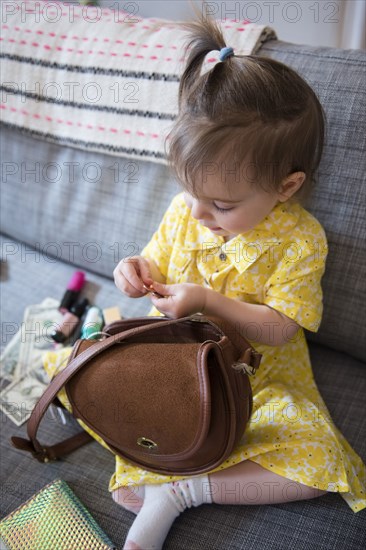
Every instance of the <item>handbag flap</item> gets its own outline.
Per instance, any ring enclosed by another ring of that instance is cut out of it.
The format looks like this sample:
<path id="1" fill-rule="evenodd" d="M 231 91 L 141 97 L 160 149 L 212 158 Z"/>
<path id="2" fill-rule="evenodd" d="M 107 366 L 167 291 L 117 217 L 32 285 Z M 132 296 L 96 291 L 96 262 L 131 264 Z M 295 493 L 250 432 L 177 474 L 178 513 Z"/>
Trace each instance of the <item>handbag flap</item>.
<path id="1" fill-rule="evenodd" d="M 208 432 L 211 413 L 210 385 L 204 351 L 205 345 L 198 342 L 177 344 L 171 343 L 127 343 L 121 342 L 96 356 L 67 383 L 66 390 L 74 415 L 82 420 L 114 449 L 124 455 L 141 456 L 148 454 L 173 456 L 182 454 L 189 456 Z"/>

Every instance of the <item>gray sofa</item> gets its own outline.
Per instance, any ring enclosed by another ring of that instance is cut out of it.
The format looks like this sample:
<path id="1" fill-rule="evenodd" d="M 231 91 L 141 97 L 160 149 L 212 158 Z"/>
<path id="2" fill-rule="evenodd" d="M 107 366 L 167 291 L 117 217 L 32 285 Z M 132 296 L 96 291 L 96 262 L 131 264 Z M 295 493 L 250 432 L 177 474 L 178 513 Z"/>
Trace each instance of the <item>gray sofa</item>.
<path id="1" fill-rule="evenodd" d="M 2 162 L 20 169 L 8 171 L 1 184 L 1 293 L 2 347 L 22 321 L 24 308 L 49 296 L 60 299 L 71 274 L 79 267 L 88 273 L 84 294 L 101 307 L 118 306 L 125 318 L 147 314 L 150 306 L 149 299 L 132 300 L 122 296 L 115 287 L 112 278 L 113 268 L 121 258 L 139 253 L 155 229 L 177 186 L 164 164 L 135 158 L 136 178 L 115 178 L 111 165 L 117 161 L 122 173 L 130 159 L 121 153 L 119 157 L 93 152 L 20 129 L 10 123 L 2 126 L 1 150 Z M 301 46 L 272 40 L 263 45 L 258 54 L 277 59 L 298 70 L 316 90 L 325 109 L 328 121 L 325 152 L 318 174 L 318 182 L 308 207 L 324 226 L 330 246 L 326 273 L 323 280 L 324 300 L 323 322 L 318 334 L 308 334 L 309 347 L 316 381 L 335 423 L 361 457 L 366 458 L 365 274 L 365 163 L 366 139 L 364 86 L 366 74 L 365 52 Z M 329 493 L 318 499 L 279 505 L 245 507 L 208 505 L 186 511 L 173 525 L 165 544 L 165 549 L 294 549 L 364 549 L 366 545 L 366 511 L 354 514 L 339 495 Z M 41 464 L 9 445 L 10 435 L 24 435 L 25 426 L 18 428 L 3 414 L 1 420 L 1 518 L 55 478 L 63 478 L 84 503 L 117 547 L 121 548 L 134 516 L 114 503 L 108 491 L 108 481 L 114 469 L 114 457 L 95 441 L 57 462 Z M 55 184 L 41 172 L 22 177 L 22 169 L 36 162 L 42 166 L 53 161 L 62 167 L 75 162 L 80 168 L 91 162 L 98 162 L 103 176 L 102 182 L 83 177 L 81 170 L 73 183 L 64 169 Z M 70 421 L 66 428 L 47 416 L 42 425 L 40 441 L 54 442 L 79 429 L 76 423 Z"/>

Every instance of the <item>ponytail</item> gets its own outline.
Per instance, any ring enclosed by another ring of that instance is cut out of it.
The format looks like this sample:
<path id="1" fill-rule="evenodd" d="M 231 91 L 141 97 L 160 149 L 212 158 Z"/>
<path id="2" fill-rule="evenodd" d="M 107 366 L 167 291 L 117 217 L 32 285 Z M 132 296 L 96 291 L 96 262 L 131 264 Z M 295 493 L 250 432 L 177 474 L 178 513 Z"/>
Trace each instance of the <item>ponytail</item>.
<path id="1" fill-rule="evenodd" d="M 217 23 L 211 19 L 202 17 L 200 21 L 188 23 L 183 23 L 182 27 L 189 32 L 190 38 L 186 48 L 189 52 L 185 69 L 181 77 L 179 89 L 179 107 L 181 108 L 185 104 L 195 103 L 195 100 L 200 98 L 195 97 L 194 91 L 196 87 L 197 82 L 200 77 L 201 69 L 205 58 L 208 53 L 214 50 L 220 50 L 226 46 L 224 38 L 221 30 Z M 200 87 L 200 95 L 202 92 L 202 84 Z M 193 96 L 190 101 L 189 96 Z M 206 75 L 208 79 L 210 75 Z"/>

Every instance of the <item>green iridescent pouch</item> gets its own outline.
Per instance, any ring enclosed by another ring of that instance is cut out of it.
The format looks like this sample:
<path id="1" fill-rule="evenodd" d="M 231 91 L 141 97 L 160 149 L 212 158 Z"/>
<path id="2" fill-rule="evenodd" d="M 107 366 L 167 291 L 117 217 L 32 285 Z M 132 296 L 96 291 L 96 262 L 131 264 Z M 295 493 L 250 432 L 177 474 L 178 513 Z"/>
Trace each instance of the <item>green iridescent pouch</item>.
<path id="1" fill-rule="evenodd" d="M 116 548 L 99 526 L 89 512 L 63 480 L 57 480 L 50 483 L 11 513 L 0 522 L 0 537 L 6 548 L 11 550 L 103 550 Z"/>

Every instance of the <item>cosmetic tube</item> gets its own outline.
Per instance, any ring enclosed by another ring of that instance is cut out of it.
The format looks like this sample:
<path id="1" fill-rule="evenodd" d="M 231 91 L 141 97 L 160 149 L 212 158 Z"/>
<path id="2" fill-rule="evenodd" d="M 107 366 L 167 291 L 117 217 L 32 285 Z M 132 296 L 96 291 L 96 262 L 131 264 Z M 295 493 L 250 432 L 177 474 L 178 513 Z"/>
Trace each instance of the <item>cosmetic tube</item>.
<path id="1" fill-rule="evenodd" d="M 66 313 L 66 312 L 71 310 L 71 308 L 74 304 L 78 298 L 81 290 L 85 282 L 85 273 L 80 271 L 76 271 L 73 275 L 69 282 L 66 292 L 65 292 L 60 304 L 59 309 L 62 313 Z"/>
<path id="2" fill-rule="evenodd" d="M 53 332 L 51 336 L 54 341 L 58 343 L 63 343 L 73 332 L 76 328 L 78 324 L 80 319 L 84 313 L 87 306 L 88 306 L 89 302 L 87 298 L 83 298 L 71 307 L 70 311 L 66 313 L 63 317 L 61 324 L 58 329 Z"/>
<path id="3" fill-rule="evenodd" d="M 101 335 L 99 334 L 103 327 L 103 317 L 100 308 L 96 306 L 91 306 L 88 311 L 81 329 L 81 339 L 96 339 Z"/>

